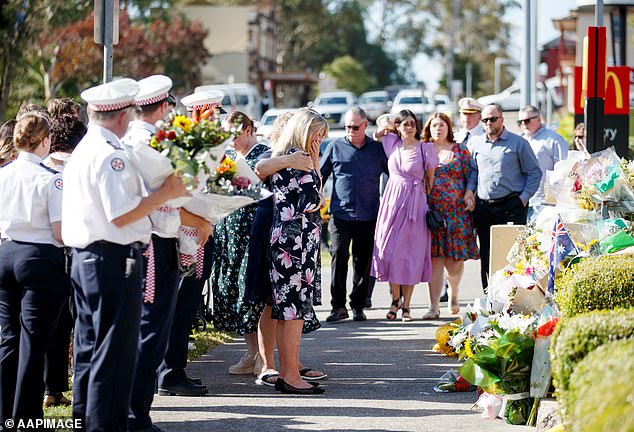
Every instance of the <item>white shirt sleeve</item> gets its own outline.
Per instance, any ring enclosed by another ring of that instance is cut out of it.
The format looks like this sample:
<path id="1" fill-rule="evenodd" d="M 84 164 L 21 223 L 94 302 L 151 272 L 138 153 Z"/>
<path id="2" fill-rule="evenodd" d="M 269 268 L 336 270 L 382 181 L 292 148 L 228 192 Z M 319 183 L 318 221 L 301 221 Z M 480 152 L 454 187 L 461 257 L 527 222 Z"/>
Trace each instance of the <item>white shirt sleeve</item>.
<path id="1" fill-rule="evenodd" d="M 99 193 L 107 220 L 111 222 L 115 219 L 133 210 L 140 204 L 142 197 L 141 179 L 130 161 L 122 151 L 116 151 L 105 158 L 98 170 L 97 177 Z"/>
<path id="2" fill-rule="evenodd" d="M 61 174 L 56 174 L 50 178 L 48 185 L 48 206 L 49 222 L 53 223 L 61 221 L 62 217 L 62 204 L 63 182 Z"/>

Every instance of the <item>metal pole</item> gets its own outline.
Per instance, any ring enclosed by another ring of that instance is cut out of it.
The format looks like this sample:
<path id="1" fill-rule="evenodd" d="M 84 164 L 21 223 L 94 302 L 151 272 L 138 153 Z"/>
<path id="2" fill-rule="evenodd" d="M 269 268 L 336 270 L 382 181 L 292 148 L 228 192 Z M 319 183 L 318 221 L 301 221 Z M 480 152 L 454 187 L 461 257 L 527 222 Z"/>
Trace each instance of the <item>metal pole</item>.
<path id="1" fill-rule="evenodd" d="M 530 53 L 531 57 L 530 78 L 530 87 L 531 91 L 530 96 L 531 105 L 538 106 L 537 91 L 537 77 L 536 75 L 538 63 L 537 46 L 537 10 L 538 0 L 532 0 L 530 7 L 530 19 L 531 23 L 530 30 Z"/>
<path id="2" fill-rule="evenodd" d="M 501 91 L 500 87 L 501 87 L 500 83 L 501 79 L 500 77 L 501 73 L 501 68 L 502 58 L 498 57 L 495 58 L 494 79 L 494 93 L 497 94 Z"/>
<path id="3" fill-rule="evenodd" d="M 113 35 L 114 13 L 114 0 L 105 0 L 104 3 L 104 15 L 103 13 L 104 20 L 103 24 L 104 34 L 103 44 L 104 48 L 103 75 L 103 84 L 112 81 L 113 61 Z"/>
<path id="4" fill-rule="evenodd" d="M 598 26 L 603 26 L 603 14 L 604 16 L 603 2 L 602 0 L 598 0 L 596 1 L 595 12 L 595 25 Z"/>
<path id="5" fill-rule="evenodd" d="M 472 64 L 467 62 L 466 67 L 466 86 L 465 84 L 466 90 L 466 96 L 471 98 L 472 94 Z"/>
<path id="6" fill-rule="evenodd" d="M 531 100 L 531 90 L 530 83 L 531 76 L 530 72 L 531 68 L 531 43 L 530 39 L 531 19 L 530 8 L 531 0 L 524 0 L 523 3 L 524 25 L 524 41 L 523 45 L 524 51 L 523 59 L 521 67 L 521 79 L 520 83 L 521 105 L 524 106 L 529 105 Z"/>

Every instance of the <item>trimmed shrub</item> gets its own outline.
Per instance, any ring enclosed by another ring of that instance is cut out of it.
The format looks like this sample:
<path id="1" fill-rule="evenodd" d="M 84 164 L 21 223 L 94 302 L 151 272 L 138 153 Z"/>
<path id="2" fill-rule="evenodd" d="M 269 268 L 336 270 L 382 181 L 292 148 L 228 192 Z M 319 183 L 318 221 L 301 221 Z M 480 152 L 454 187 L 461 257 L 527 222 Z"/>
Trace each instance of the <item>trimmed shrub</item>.
<path id="1" fill-rule="evenodd" d="M 550 353 L 553 378 L 553 382 L 556 388 L 556 395 L 559 402 L 559 408 L 562 419 L 566 422 L 569 416 L 570 408 L 567 404 L 568 399 L 566 393 L 569 387 L 570 376 L 578 363 L 589 353 L 593 351 L 598 347 L 612 341 L 634 337 L 634 308 L 609 311 L 597 311 L 584 314 L 562 321 L 557 325 L 551 339 Z"/>
<path id="2" fill-rule="evenodd" d="M 567 404 L 570 408 L 571 413 L 567 430 L 574 432 L 593 432 L 597 431 L 626 432 L 634 431 L 634 391 L 632 391 L 632 382 L 634 382 L 634 339 L 628 339 L 609 343 L 598 348 L 589 354 L 579 363 L 570 377 L 570 385 Z"/>
<path id="3" fill-rule="evenodd" d="M 598 310 L 634 307 L 634 255 L 611 255 L 595 258 L 587 258 L 572 267 L 562 276 L 557 285 L 556 300 L 563 317 L 570 317 L 581 313 Z"/>

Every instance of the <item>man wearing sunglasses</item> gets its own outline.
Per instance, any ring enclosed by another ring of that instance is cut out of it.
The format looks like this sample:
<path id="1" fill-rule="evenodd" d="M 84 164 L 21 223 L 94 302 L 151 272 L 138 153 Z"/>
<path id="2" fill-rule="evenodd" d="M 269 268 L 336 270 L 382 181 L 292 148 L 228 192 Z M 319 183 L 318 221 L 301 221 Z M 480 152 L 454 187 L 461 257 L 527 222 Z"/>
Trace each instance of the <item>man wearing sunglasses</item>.
<path id="1" fill-rule="evenodd" d="M 326 148 L 320 160 L 320 168 L 324 183 L 332 173 L 333 179 L 333 188 L 330 206 L 331 218 L 329 222 L 332 261 L 331 268 L 331 300 L 332 310 L 326 321 L 335 322 L 349 317 L 346 307 L 346 286 L 350 247 L 352 246 L 353 278 L 353 287 L 350 296 L 350 303 L 355 321 L 364 321 L 366 317 L 363 311 L 366 301 L 370 277 L 370 268 L 379 203 L 379 182 L 382 173 L 387 173 L 387 159 L 382 144 L 365 135 L 368 124 L 367 115 L 363 109 L 357 107 L 349 109 L 344 117 L 346 137 L 333 140 Z"/>
<path id="2" fill-rule="evenodd" d="M 480 243 L 481 269 L 482 286 L 485 292 L 488 284 L 490 241 L 490 226 L 510 223 L 525 224 L 527 219 L 527 203 L 538 189 L 542 175 L 538 162 L 528 142 L 523 138 L 505 129 L 502 108 L 496 104 L 490 104 L 483 108 L 481 121 L 486 134 L 474 138 L 471 163 L 472 169 L 464 199 L 468 210 L 472 210 L 474 215 L 474 223 Z"/>
<path id="3" fill-rule="evenodd" d="M 519 110 L 517 122 L 523 133 L 523 137 L 528 141 L 537 159 L 543 175 L 538 189 L 529 202 L 528 221 L 535 221 L 539 213 L 545 207 L 544 185 L 546 170 L 553 170 L 555 163 L 561 160 L 565 160 L 568 155 L 568 145 L 562 136 L 553 131 L 548 129 L 543 126 L 540 118 L 540 111 L 534 106 L 528 105 Z"/>

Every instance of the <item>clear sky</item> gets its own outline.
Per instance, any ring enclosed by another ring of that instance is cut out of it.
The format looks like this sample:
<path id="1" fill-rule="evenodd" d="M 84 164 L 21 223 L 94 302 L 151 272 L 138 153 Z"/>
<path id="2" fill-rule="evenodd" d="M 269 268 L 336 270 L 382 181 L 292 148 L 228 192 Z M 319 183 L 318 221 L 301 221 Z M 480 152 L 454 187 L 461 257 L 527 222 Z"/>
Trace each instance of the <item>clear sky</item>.
<path id="1" fill-rule="evenodd" d="M 558 36 L 559 32 L 555 29 L 552 23 L 552 18 L 560 18 L 568 15 L 570 10 L 576 8 L 576 0 L 537 0 L 538 16 L 537 30 L 538 36 L 538 48 L 546 42 Z M 506 21 L 514 23 L 511 35 L 519 35 L 513 38 L 510 52 L 514 54 L 515 59 L 519 61 L 522 55 L 523 29 L 523 14 L 520 6 L 511 10 L 505 16 Z M 425 77 L 421 77 L 426 83 L 428 88 L 434 90 L 437 86 L 437 82 L 442 73 L 440 64 L 434 61 L 432 62 L 435 66 L 431 71 L 429 67 L 429 60 L 421 56 L 415 60 L 415 65 L 419 62 L 426 62 L 427 68 L 417 67 L 416 70 L 426 70 Z"/>

